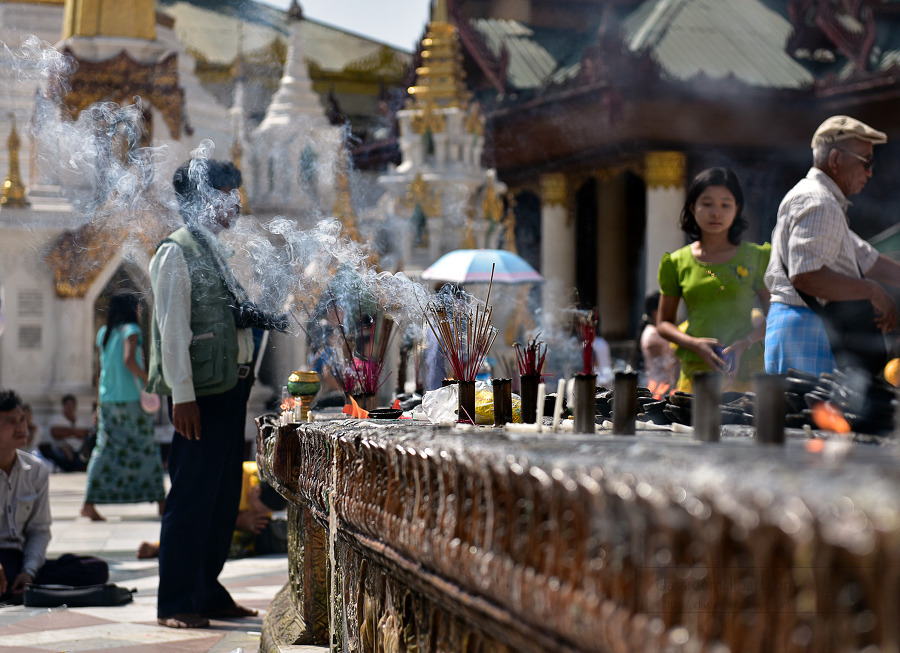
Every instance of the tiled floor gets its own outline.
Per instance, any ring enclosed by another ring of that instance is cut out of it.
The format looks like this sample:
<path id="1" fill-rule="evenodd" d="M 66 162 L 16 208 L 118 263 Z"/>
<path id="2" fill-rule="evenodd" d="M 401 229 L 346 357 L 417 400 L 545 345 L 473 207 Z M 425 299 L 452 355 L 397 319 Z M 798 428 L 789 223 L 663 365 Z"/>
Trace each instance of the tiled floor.
<path id="1" fill-rule="evenodd" d="M 155 504 L 97 506 L 108 521 L 94 523 L 79 515 L 85 483 L 85 474 L 52 474 L 50 481 L 53 536 L 47 556 L 54 557 L 66 552 L 98 555 L 110 563 L 110 580 L 124 587 L 137 589 L 133 602 L 124 606 L 96 608 L 28 608 L 20 606 L 0 607 L 0 653 L 24 651 L 126 651 L 130 653 L 200 652 L 247 653 L 258 649 L 263 612 L 287 579 L 287 556 L 265 556 L 228 561 L 220 578 L 238 603 L 261 610 L 259 617 L 233 621 L 213 621 L 208 629 L 169 629 L 156 625 L 157 564 L 155 560 L 136 560 L 135 552 L 140 540 L 157 540 L 160 524 Z M 325 651 L 325 648 L 290 647 L 291 651 Z"/>

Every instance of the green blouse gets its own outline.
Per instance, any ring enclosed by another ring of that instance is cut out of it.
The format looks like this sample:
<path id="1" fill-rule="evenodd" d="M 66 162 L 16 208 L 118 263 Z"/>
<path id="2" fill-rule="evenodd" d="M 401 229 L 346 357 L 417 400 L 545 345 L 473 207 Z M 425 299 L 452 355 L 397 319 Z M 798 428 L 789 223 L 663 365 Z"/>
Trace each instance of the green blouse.
<path id="1" fill-rule="evenodd" d="M 742 242 L 733 258 L 729 262 L 718 264 L 705 264 L 695 258 L 689 245 L 673 252 L 664 254 L 659 268 L 658 278 L 661 295 L 684 298 L 688 316 L 687 335 L 716 338 L 723 346 L 728 346 L 752 332 L 752 313 L 758 290 L 765 287 L 764 274 L 771 254 L 771 245 Z M 756 343 L 744 353 L 737 379 L 748 383 L 754 374 L 762 371 L 762 343 Z M 682 362 L 682 371 L 688 378 L 695 371 L 707 371 L 708 367 L 696 353 L 679 347 L 677 353 Z"/>

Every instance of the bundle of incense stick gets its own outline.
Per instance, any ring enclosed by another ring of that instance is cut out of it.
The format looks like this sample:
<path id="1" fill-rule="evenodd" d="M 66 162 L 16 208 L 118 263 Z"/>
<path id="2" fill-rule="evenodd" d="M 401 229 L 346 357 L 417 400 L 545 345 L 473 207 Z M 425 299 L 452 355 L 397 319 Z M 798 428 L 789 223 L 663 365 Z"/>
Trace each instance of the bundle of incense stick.
<path id="1" fill-rule="evenodd" d="M 348 333 L 341 319 L 336 319 L 343 346 L 345 357 L 348 363 L 334 375 L 341 383 L 345 392 L 352 394 L 375 394 L 387 380 L 381 378 L 384 368 L 385 358 L 390 340 L 393 334 L 393 320 L 376 309 L 375 314 L 371 316 L 365 314 L 362 309 L 362 300 L 358 299 L 358 312 L 359 318 L 353 339 Z M 332 301 L 331 305 L 337 318 L 337 301 Z"/>
<path id="2" fill-rule="evenodd" d="M 598 319 L 598 310 L 595 308 L 588 311 L 581 311 L 576 314 L 576 330 L 581 342 L 583 365 L 583 374 L 593 374 L 593 344 L 595 336 Z"/>
<path id="3" fill-rule="evenodd" d="M 486 356 L 498 334 L 498 330 L 491 324 L 492 307 L 488 305 L 493 277 L 493 269 L 484 308 L 476 305 L 474 310 L 458 301 L 445 302 L 431 301 L 425 309 L 426 321 L 434 334 L 444 354 L 449 361 L 456 379 L 463 381 L 474 381 L 479 370 Z"/>
<path id="4" fill-rule="evenodd" d="M 541 375 L 544 365 L 547 348 L 545 343 L 537 339 L 540 334 L 536 334 L 524 347 L 520 343 L 516 342 L 513 344 L 516 354 L 517 363 L 520 376 L 531 375 Z"/>

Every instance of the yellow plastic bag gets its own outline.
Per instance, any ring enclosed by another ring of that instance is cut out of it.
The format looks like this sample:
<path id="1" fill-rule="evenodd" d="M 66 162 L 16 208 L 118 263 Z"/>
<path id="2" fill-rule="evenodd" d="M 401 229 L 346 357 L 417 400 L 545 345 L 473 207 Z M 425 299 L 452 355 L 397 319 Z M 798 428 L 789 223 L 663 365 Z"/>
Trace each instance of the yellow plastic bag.
<path id="1" fill-rule="evenodd" d="M 483 382 L 476 382 L 475 402 L 476 424 L 483 425 L 493 425 L 494 419 L 493 391 L 491 385 Z M 512 396 L 512 402 L 513 422 L 522 423 L 521 408 L 521 400 L 519 396 L 513 393 Z"/>

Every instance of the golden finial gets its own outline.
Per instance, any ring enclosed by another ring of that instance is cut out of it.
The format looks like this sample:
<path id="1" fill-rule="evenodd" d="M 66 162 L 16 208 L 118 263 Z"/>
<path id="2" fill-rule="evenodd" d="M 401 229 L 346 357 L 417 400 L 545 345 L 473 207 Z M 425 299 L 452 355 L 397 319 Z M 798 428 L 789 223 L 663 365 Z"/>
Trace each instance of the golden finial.
<path id="1" fill-rule="evenodd" d="M 489 171 L 482 201 L 482 211 L 484 219 L 499 223 L 503 216 L 503 198 L 497 191 L 495 183 L 495 175 L 493 171 Z"/>
<path id="2" fill-rule="evenodd" d="M 422 56 L 423 65 L 416 70 L 417 77 L 415 86 L 409 88 L 408 92 L 413 97 L 413 106 L 421 106 L 430 99 L 440 108 L 467 108 L 471 96 L 465 85 L 465 74 L 462 68 L 462 57 L 458 31 L 454 25 L 450 23 L 446 0 L 438 0 L 426 36 L 422 42 Z"/>
<path id="3" fill-rule="evenodd" d="M 20 179 L 19 164 L 19 148 L 21 143 L 16 130 L 14 114 L 10 113 L 11 123 L 11 131 L 7 142 L 9 153 L 9 170 L 0 195 L 0 205 L 12 208 L 24 208 L 27 204 L 25 197 L 25 189 Z"/>
<path id="4" fill-rule="evenodd" d="M 446 0 L 437 0 L 434 11 L 433 18 L 433 22 L 442 22 L 446 23 L 449 22 L 449 13 Z"/>

